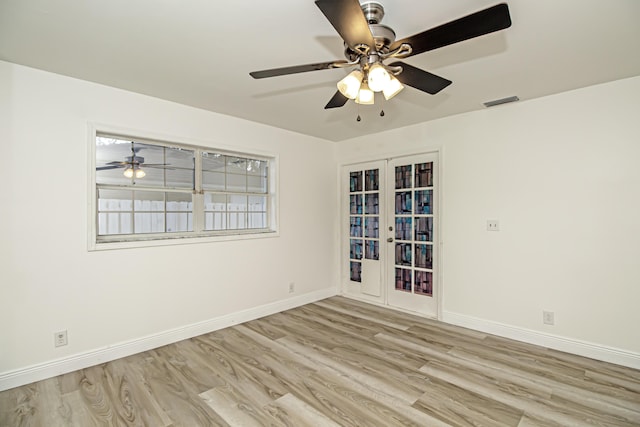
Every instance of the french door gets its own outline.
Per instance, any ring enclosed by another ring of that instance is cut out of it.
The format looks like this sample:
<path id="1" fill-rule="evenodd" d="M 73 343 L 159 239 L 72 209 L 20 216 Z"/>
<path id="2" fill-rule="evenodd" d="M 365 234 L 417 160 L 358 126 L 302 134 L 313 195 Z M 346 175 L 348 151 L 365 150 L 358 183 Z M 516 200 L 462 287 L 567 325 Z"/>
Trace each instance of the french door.
<path id="1" fill-rule="evenodd" d="M 437 155 L 431 154 L 394 159 L 389 161 L 387 185 L 390 200 L 387 206 L 390 222 L 387 228 L 389 232 L 387 239 L 387 281 L 388 286 L 387 301 L 389 305 L 421 313 L 433 317 L 437 317 L 438 299 L 437 274 L 436 270 L 438 251 L 436 236 L 437 224 Z"/>
<path id="2" fill-rule="evenodd" d="M 343 292 L 359 298 L 419 313 L 426 316 L 436 317 L 438 310 L 439 284 L 437 279 L 438 239 L 438 155 L 435 153 L 345 166 L 342 171 L 342 192 Z"/>

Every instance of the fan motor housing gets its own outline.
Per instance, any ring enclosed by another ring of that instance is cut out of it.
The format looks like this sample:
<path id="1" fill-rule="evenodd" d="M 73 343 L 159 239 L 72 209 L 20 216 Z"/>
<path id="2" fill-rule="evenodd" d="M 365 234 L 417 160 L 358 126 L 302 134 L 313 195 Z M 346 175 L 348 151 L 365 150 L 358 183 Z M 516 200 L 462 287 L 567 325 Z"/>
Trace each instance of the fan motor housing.
<path id="1" fill-rule="evenodd" d="M 376 44 L 375 49 L 377 52 L 384 53 L 388 53 L 388 48 L 395 40 L 396 35 L 393 29 L 386 25 L 380 24 L 384 16 L 384 8 L 381 3 L 371 1 L 361 3 L 362 10 L 369 25 L 369 28 Z M 355 61 L 361 56 L 359 53 L 354 51 L 345 43 L 345 57 L 350 61 Z"/>

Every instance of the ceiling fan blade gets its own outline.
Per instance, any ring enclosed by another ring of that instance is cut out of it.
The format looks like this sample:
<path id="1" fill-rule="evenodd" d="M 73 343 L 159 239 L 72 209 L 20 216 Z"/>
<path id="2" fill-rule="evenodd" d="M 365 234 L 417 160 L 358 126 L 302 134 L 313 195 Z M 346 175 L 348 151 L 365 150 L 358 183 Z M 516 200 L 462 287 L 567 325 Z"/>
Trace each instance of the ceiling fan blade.
<path id="1" fill-rule="evenodd" d="M 366 18 L 358 0 L 316 0 L 315 3 L 349 47 L 356 52 L 361 51 L 357 48 L 361 45 L 369 46 L 371 50 L 375 50 L 375 42 Z"/>
<path id="2" fill-rule="evenodd" d="M 395 67 L 402 66 L 402 72 L 395 77 L 402 83 L 404 84 L 433 95 L 439 92 L 452 83 L 451 81 L 405 63 L 399 62 L 395 62 L 388 65 Z"/>
<path id="3" fill-rule="evenodd" d="M 253 78 L 258 79 L 279 76 L 313 71 L 337 68 L 340 68 L 340 64 L 347 64 L 347 60 L 337 60 L 335 61 L 302 65 L 278 68 L 258 71 L 254 71 L 249 73 Z"/>
<path id="4" fill-rule="evenodd" d="M 411 45 L 412 49 L 410 56 L 425 52 L 504 29 L 511 26 L 511 21 L 507 3 L 502 3 L 431 29 L 395 42 L 390 46 L 390 50 L 393 50 L 405 43 Z"/>
<path id="5" fill-rule="evenodd" d="M 349 98 L 343 95 L 340 91 L 336 91 L 334 95 L 324 108 L 327 109 L 336 108 L 341 107 L 345 105 Z"/>
<path id="6" fill-rule="evenodd" d="M 113 165 L 100 167 L 96 167 L 96 169 L 97 171 L 106 170 L 116 169 L 121 168 L 125 166 L 124 164 L 120 165 Z"/>

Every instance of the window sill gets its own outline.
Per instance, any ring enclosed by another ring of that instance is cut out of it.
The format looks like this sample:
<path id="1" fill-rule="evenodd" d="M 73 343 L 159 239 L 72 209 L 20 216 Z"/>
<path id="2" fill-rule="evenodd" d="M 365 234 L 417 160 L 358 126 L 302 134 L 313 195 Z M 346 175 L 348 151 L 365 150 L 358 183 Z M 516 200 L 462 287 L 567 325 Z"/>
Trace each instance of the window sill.
<path id="1" fill-rule="evenodd" d="M 279 232 L 274 230 L 262 231 L 257 231 L 253 230 L 245 232 L 234 230 L 229 232 L 212 235 L 189 236 L 191 235 L 180 234 L 158 238 L 157 236 L 146 238 L 138 238 L 129 241 L 125 235 L 122 240 L 102 241 L 93 241 L 89 242 L 88 250 L 93 251 L 112 250 L 151 247 L 206 243 L 241 240 L 246 240 L 268 238 L 279 237 Z"/>

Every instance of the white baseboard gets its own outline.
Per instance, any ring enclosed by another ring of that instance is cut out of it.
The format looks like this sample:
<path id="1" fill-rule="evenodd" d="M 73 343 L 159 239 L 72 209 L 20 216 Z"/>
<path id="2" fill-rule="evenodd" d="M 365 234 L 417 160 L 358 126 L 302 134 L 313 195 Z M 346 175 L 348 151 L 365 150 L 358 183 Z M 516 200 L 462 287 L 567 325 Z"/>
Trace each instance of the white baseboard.
<path id="1" fill-rule="evenodd" d="M 452 312 L 444 311 L 442 320 L 447 323 L 520 341 L 599 360 L 633 368 L 640 369 L 640 354 L 628 351 L 546 333 L 522 328 Z"/>
<path id="2" fill-rule="evenodd" d="M 337 294 L 337 288 L 328 288 L 322 290 L 255 307 L 175 329 L 165 331 L 130 341 L 83 353 L 7 372 L 0 373 L 0 391 L 5 390 L 56 376 L 156 348 L 224 328 L 314 302 L 333 296 Z"/>

